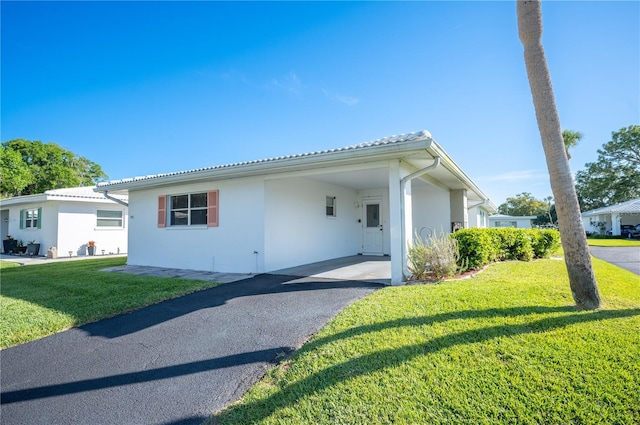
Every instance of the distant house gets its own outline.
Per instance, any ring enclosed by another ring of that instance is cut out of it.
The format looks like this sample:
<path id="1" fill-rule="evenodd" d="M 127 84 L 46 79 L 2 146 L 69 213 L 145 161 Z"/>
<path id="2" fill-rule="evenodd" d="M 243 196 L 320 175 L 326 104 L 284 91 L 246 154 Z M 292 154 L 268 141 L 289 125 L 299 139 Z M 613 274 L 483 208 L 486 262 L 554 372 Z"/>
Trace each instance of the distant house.
<path id="1" fill-rule="evenodd" d="M 617 204 L 585 212 L 581 214 L 585 230 L 589 232 L 602 234 L 621 235 L 621 226 L 628 225 L 634 226 L 640 223 L 640 198 L 638 198 Z"/>
<path id="2" fill-rule="evenodd" d="M 468 214 L 469 220 L 469 227 L 473 227 L 484 228 L 490 227 L 489 218 L 491 213 L 496 211 L 497 209 L 494 203 L 490 200 L 486 200 L 479 203 L 469 205 L 469 210 Z"/>
<path id="3" fill-rule="evenodd" d="M 496 214 L 489 217 L 489 227 L 500 227 L 523 228 L 532 228 L 532 221 L 538 217 L 536 216 L 513 216 L 500 214 Z"/>
<path id="4" fill-rule="evenodd" d="M 268 272 L 309 263 L 359 254 L 391 256 L 391 284 L 400 284 L 406 275 L 407 245 L 416 233 L 425 234 L 478 225 L 475 215 L 470 224 L 469 205 L 482 209 L 485 215 L 495 212 L 487 197 L 432 138 L 428 132 L 422 131 L 342 148 L 165 174 L 127 179 L 100 184 L 96 190 L 100 192 L 128 191 L 130 220 L 128 264 L 226 272 Z"/>
<path id="5" fill-rule="evenodd" d="M 21 196 L 0 200 L 0 233 L 3 241 L 8 235 L 27 244 L 30 240 L 40 244 L 40 255 L 45 255 L 50 247 L 56 247 L 59 256 L 79 256 L 87 254 L 88 241 L 95 241 L 97 253 L 126 253 L 128 246 L 127 238 L 128 209 L 126 205 L 126 197 L 113 197 L 109 199 L 102 193 L 96 193 L 93 186 L 50 190 L 40 194 Z"/>

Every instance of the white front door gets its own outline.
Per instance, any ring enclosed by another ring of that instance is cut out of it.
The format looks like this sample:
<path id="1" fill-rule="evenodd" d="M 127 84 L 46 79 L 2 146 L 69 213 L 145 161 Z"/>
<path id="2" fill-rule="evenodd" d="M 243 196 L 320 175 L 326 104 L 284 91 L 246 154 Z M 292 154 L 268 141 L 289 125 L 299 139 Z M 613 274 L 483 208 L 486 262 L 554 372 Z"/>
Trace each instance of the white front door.
<path id="1" fill-rule="evenodd" d="M 374 203 L 365 203 L 363 210 L 364 217 L 363 224 L 363 254 L 374 255 L 383 255 L 383 229 L 381 215 L 381 205 L 378 201 Z"/>

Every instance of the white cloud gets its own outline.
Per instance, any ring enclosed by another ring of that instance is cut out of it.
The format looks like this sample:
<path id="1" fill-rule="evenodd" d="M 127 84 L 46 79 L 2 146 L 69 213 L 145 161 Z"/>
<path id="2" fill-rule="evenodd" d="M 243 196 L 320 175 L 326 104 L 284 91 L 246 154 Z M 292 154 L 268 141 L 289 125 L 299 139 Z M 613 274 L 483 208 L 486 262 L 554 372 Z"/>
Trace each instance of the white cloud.
<path id="1" fill-rule="evenodd" d="M 341 94 L 333 92 L 330 92 L 323 88 L 323 92 L 327 98 L 344 104 L 348 106 L 352 106 L 356 105 L 359 101 L 359 99 L 354 97 Z"/>
<path id="2" fill-rule="evenodd" d="M 301 94 L 304 89 L 304 87 L 300 79 L 294 72 L 290 72 L 290 73 L 282 77 L 278 78 L 274 78 L 269 81 L 266 85 L 267 88 L 272 89 L 282 90 L 287 92 L 291 94 L 297 95 Z"/>

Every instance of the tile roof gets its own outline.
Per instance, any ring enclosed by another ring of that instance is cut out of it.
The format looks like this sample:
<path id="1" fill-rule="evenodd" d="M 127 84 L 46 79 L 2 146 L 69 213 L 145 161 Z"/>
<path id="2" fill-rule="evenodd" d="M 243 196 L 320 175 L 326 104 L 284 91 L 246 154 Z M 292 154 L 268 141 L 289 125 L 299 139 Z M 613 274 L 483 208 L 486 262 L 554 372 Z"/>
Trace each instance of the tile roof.
<path id="1" fill-rule="evenodd" d="M 114 202 L 101 193 L 95 191 L 96 186 L 87 186 L 83 187 L 65 188 L 48 190 L 42 193 L 5 198 L 0 201 L 3 205 L 16 205 L 35 202 L 43 202 L 49 200 L 92 200 L 104 202 Z M 125 202 L 128 200 L 128 196 L 120 194 L 114 194 L 110 193 L 111 196 Z"/>
<path id="2" fill-rule="evenodd" d="M 640 198 L 638 198 L 610 206 L 604 207 L 598 209 L 592 210 L 582 213 L 582 216 L 590 216 L 602 214 L 620 213 L 621 214 L 640 214 Z"/>
<path id="3" fill-rule="evenodd" d="M 250 165 L 268 163 L 299 158 L 319 156 L 332 153 L 351 151 L 380 146 L 398 144 L 405 142 L 410 142 L 422 139 L 429 139 L 432 135 L 427 131 L 423 130 L 421 131 L 391 136 L 363 143 L 340 148 L 330 149 L 306 153 L 282 156 L 264 159 L 233 163 L 175 172 L 166 173 L 114 180 L 102 183 L 98 183 L 98 187 L 114 185 L 137 181 L 141 181 L 170 176 L 189 174 L 197 172 L 217 170 Z"/>
<path id="4" fill-rule="evenodd" d="M 84 198 L 105 200 L 105 197 L 102 193 L 96 192 L 94 190 L 96 186 L 88 186 L 84 187 L 65 188 L 49 190 L 43 192 L 50 197 L 80 198 Z M 126 200 L 127 197 L 118 197 Z"/>

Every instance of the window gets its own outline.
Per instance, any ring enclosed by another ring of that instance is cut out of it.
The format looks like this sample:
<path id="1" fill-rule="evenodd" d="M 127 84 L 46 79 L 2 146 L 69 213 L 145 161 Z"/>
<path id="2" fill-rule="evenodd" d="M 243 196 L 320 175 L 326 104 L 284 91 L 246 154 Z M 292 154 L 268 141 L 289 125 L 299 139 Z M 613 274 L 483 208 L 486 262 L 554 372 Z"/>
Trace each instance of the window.
<path id="1" fill-rule="evenodd" d="M 42 211 L 41 207 L 36 209 L 26 209 L 20 211 L 20 229 L 41 229 L 41 221 Z"/>
<path id="2" fill-rule="evenodd" d="M 517 228 L 517 222 L 515 221 L 496 221 L 495 226 L 496 227 L 510 227 Z"/>
<path id="3" fill-rule="evenodd" d="M 336 217 L 336 197 L 326 196 L 326 216 L 329 217 Z"/>
<path id="4" fill-rule="evenodd" d="M 167 195 L 159 196 L 158 201 L 158 227 L 167 227 L 167 217 L 169 226 L 197 226 L 218 227 L 218 190 L 208 192 L 177 195 Z"/>
<path id="5" fill-rule="evenodd" d="M 198 194 L 180 195 L 170 196 L 170 226 L 207 225 L 207 193 L 196 193 Z"/>
<path id="6" fill-rule="evenodd" d="M 97 227 L 123 227 L 123 211 L 107 210 L 97 210 Z"/>

